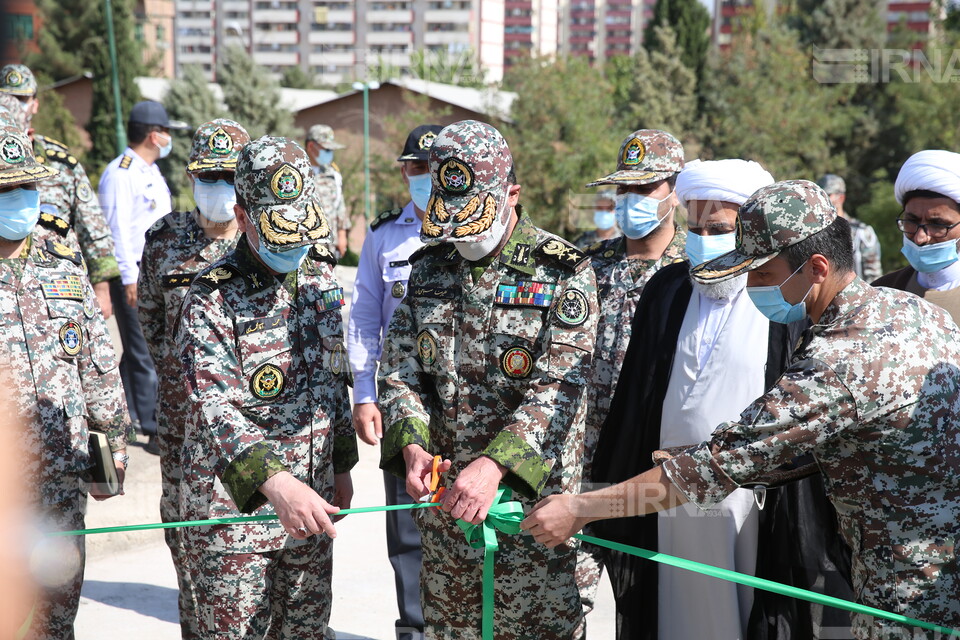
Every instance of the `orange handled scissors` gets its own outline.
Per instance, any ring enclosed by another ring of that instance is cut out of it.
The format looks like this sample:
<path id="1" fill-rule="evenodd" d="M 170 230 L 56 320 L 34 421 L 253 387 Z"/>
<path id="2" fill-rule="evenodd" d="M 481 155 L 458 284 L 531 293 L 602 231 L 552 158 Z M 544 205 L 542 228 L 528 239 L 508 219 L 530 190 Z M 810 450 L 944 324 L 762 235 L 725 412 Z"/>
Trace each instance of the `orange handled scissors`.
<path id="1" fill-rule="evenodd" d="M 438 503 L 445 491 L 444 487 L 440 486 L 440 482 L 442 474 L 439 470 L 441 459 L 441 455 L 435 455 L 432 464 L 431 478 L 429 486 L 429 493 L 420 499 L 420 502 L 429 503 Z"/>

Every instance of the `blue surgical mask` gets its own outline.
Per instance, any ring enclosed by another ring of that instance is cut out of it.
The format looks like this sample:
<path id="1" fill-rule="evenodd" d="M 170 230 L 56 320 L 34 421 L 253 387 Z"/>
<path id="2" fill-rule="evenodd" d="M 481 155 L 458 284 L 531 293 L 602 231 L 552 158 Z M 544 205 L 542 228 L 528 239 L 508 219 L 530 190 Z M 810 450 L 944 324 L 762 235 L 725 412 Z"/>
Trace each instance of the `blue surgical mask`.
<path id="1" fill-rule="evenodd" d="M 194 183 L 193 193 L 195 201 L 200 212 L 205 218 L 215 223 L 226 223 L 235 218 L 234 208 L 236 201 L 235 187 L 224 180 L 219 180 L 213 183 L 205 183 L 198 180 Z"/>
<path id="2" fill-rule="evenodd" d="M 159 151 L 159 157 L 162 159 L 167 157 L 171 153 L 173 144 L 173 137 L 167 134 L 168 140 L 164 146 L 158 147 Z"/>
<path id="3" fill-rule="evenodd" d="M 917 245 L 904 235 L 901 252 L 907 259 L 910 265 L 918 272 L 929 273 L 939 271 L 951 265 L 960 259 L 958 255 L 957 240 L 953 239 L 933 244 Z"/>
<path id="4" fill-rule="evenodd" d="M 624 234 L 628 239 L 640 239 L 645 237 L 656 229 L 669 212 L 662 217 L 658 217 L 660 203 L 669 198 L 672 193 L 663 199 L 658 199 L 630 192 L 616 195 L 616 220 Z"/>
<path id="5" fill-rule="evenodd" d="M 602 230 L 607 230 L 613 227 L 616 221 L 615 212 L 611 210 L 595 210 L 593 220 L 597 229 Z"/>
<path id="6" fill-rule="evenodd" d="M 702 236 L 693 232 L 689 232 L 686 237 L 685 251 L 689 262 L 691 266 L 697 266 L 719 257 L 735 249 L 736 243 L 736 233 L 728 233 L 717 235 Z"/>
<path id="7" fill-rule="evenodd" d="M 315 159 L 318 165 L 323 166 L 328 166 L 333 163 L 334 152 L 333 150 L 321 149 L 316 156 Z"/>
<path id="8" fill-rule="evenodd" d="M 311 246 L 309 245 L 285 251 L 273 251 L 265 247 L 261 244 L 257 250 L 258 255 L 269 268 L 278 273 L 290 273 L 297 270 L 310 251 Z"/>
<path id="9" fill-rule="evenodd" d="M 408 176 L 409 190 L 412 200 L 417 209 L 421 211 L 425 211 L 429 200 L 432 188 L 432 183 L 430 173 L 420 175 Z"/>
<path id="10" fill-rule="evenodd" d="M 777 286 L 746 287 L 747 292 L 750 298 L 759 311 L 772 322 L 787 324 L 798 321 L 804 318 L 806 314 L 805 299 L 812 289 L 812 284 L 801 301 L 795 304 L 791 304 L 784 299 L 781 287 L 802 269 L 804 264 L 797 269 L 781 285 Z"/>
<path id="11" fill-rule="evenodd" d="M 35 189 L 16 188 L 0 194 L 0 237 L 13 241 L 22 240 L 30 234 L 40 217 L 39 192 Z"/>

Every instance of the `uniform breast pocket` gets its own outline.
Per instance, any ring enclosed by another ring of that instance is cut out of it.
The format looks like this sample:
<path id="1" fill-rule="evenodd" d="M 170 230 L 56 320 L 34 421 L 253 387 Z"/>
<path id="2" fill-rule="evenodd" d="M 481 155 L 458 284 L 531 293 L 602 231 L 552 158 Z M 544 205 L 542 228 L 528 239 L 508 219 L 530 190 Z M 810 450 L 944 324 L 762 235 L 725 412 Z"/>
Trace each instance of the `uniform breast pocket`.
<path id="1" fill-rule="evenodd" d="M 452 301 L 437 299 L 418 299 L 415 309 L 418 331 L 414 337 L 415 343 L 412 349 L 425 373 L 438 374 L 451 370 L 455 366 L 453 329 L 454 315 L 454 307 Z"/>
<path id="2" fill-rule="evenodd" d="M 292 358 L 290 339 L 285 322 L 276 328 L 263 329 L 247 332 L 243 330 L 244 326 L 251 327 L 246 323 L 267 321 L 271 319 L 251 319 L 238 322 L 238 349 L 243 376 L 247 386 L 247 400 L 243 406 L 256 406 L 276 402 L 282 399 L 284 395 L 291 392 L 289 388 L 296 383 L 292 378 L 291 364 Z"/>
<path id="3" fill-rule="evenodd" d="M 401 299 L 405 296 L 407 287 L 407 282 L 409 278 L 411 269 L 410 265 L 395 267 L 385 267 L 383 273 L 383 279 L 385 287 L 390 296 L 394 298 Z"/>
<path id="4" fill-rule="evenodd" d="M 495 376 L 504 377 L 510 380 L 520 380 L 530 377 L 536 361 L 541 355 L 538 345 L 541 331 L 543 327 L 545 311 L 538 308 L 499 306 L 492 309 L 490 329 L 491 348 L 488 354 L 488 370 Z"/>

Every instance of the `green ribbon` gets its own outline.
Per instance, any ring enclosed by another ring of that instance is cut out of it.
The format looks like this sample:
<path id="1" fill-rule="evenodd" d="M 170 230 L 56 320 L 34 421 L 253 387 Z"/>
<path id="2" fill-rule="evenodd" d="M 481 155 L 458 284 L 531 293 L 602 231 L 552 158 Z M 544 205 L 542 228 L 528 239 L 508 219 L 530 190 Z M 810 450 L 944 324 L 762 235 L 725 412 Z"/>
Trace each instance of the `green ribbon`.
<path id="1" fill-rule="evenodd" d="M 726 569 L 615 542 L 608 541 L 584 534 L 576 534 L 574 537 L 586 542 L 667 565 L 787 596 L 849 611 L 956 636 L 960 636 L 960 631 L 874 608 L 869 606 L 744 574 Z"/>
<path id="2" fill-rule="evenodd" d="M 477 526 L 458 519 L 457 524 L 465 534 L 468 544 L 475 549 L 484 548 L 482 608 L 482 640 L 493 640 L 494 636 L 495 555 L 498 548 L 497 531 L 509 534 L 520 534 L 520 523 L 524 517 L 523 508 L 520 502 L 511 500 L 512 494 L 510 488 L 499 488 L 496 495 L 484 521 Z"/>

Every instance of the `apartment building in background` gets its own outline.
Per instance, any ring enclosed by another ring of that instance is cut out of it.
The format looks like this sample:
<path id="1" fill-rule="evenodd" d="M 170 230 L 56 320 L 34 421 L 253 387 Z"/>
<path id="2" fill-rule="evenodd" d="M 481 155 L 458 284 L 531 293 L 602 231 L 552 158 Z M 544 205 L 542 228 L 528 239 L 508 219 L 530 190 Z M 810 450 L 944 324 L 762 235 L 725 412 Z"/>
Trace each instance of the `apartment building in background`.
<path id="1" fill-rule="evenodd" d="M 149 65 L 150 73 L 167 77 L 172 77 L 175 71 L 174 60 L 175 0 L 137 0 L 134 4 L 134 38 L 141 47 L 144 63 Z"/>
<path id="2" fill-rule="evenodd" d="M 557 0 L 506 0 L 504 22 L 504 68 L 510 68 L 517 59 L 532 55 L 539 57 L 555 56 L 558 51 L 561 8 L 561 3 Z"/>
<path id="3" fill-rule="evenodd" d="M 634 55 L 642 45 L 644 27 L 653 15 L 654 0 L 610 0 L 604 1 L 582 0 L 569 0 L 565 3 L 560 30 L 561 54 L 583 56 L 595 63 L 620 55 Z"/>
<path id="4" fill-rule="evenodd" d="M 286 67 L 296 66 L 320 83 L 332 85 L 365 77 L 367 68 L 377 65 L 390 66 L 402 74 L 408 69 L 413 51 L 440 52 L 448 60 L 456 60 L 458 56 L 469 55 L 486 71 L 488 81 L 502 79 L 504 64 L 504 0 L 413 0 L 388 2 L 369 0 L 338 1 L 322 0 L 174 0 L 176 9 L 175 66 L 178 75 L 184 65 L 199 64 L 211 80 L 215 80 L 216 61 L 226 46 L 234 45 L 244 47 L 257 63 L 279 76 Z"/>

